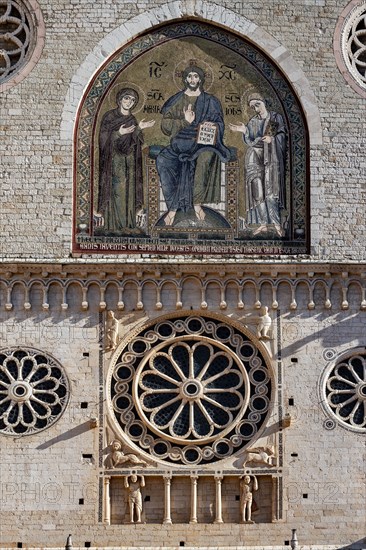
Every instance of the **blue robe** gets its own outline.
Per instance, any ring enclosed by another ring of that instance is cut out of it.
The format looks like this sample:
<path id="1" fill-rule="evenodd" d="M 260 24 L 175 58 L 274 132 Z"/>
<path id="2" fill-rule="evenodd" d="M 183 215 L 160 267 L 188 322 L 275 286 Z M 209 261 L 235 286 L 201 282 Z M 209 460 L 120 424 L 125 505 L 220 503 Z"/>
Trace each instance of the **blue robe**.
<path id="1" fill-rule="evenodd" d="M 199 96 L 189 96 L 182 91 L 168 99 L 162 108 L 163 119 L 162 124 L 162 132 L 171 137 L 170 145 L 161 151 L 157 158 L 156 164 L 165 200 L 169 211 L 181 210 L 185 212 L 192 208 L 196 204 L 220 202 L 220 161 L 228 162 L 230 158 L 230 151 L 223 143 L 224 126 L 223 115 L 220 101 L 212 95 L 202 91 Z M 217 128 L 217 137 L 214 145 L 197 144 L 198 125 L 204 122 L 214 122 Z M 185 120 L 183 109 L 190 103 L 195 114 L 195 120 L 190 124 Z"/>

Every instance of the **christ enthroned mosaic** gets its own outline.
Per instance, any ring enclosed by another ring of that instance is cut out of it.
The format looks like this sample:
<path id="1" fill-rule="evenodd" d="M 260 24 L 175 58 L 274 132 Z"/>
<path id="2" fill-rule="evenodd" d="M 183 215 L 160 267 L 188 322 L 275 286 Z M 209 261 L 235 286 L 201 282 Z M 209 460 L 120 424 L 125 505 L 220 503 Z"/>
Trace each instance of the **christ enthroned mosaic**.
<path id="1" fill-rule="evenodd" d="M 77 122 L 75 172 L 74 252 L 95 253 L 248 254 L 296 254 L 308 252 L 308 150 L 306 126 L 298 100 L 284 77 L 263 54 L 244 41 L 220 29 L 203 24 L 189 22 L 168 25 L 137 39 L 114 54 L 95 77 L 82 102 Z"/>

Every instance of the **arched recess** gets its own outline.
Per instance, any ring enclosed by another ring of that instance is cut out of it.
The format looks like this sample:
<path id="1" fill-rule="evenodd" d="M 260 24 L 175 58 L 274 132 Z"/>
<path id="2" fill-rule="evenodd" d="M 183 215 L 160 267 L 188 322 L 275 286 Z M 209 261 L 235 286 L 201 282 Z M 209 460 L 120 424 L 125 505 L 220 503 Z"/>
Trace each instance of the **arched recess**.
<path id="1" fill-rule="evenodd" d="M 287 77 L 297 93 L 306 116 L 308 122 L 310 142 L 311 146 L 322 145 L 322 130 L 319 110 L 308 79 L 289 51 L 269 33 L 245 17 L 229 9 L 211 2 L 195 0 L 176 0 L 152 8 L 145 12 L 128 20 L 105 36 L 95 47 L 76 71 L 71 81 L 65 100 L 62 117 L 60 138 L 71 142 L 73 137 L 74 125 L 77 110 L 85 90 L 94 74 L 115 51 L 138 35 L 160 24 L 186 17 L 193 18 L 218 24 L 248 39 L 269 55 Z"/>
<path id="2" fill-rule="evenodd" d="M 94 52 L 83 65 L 83 76 L 78 74 L 78 82 L 84 80 L 87 72 L 94 73 L 83 92 L 77 113 L 74 137 L 74 228 L 73 251 L 77 253 L 127 254 L 138 253 L 178 254 L 182 253 L 288 255 L 309 253 L 309 195 L 310 173 L 309 169 L 310 129 L 313 143 L 319 142 L 319 117 L 309 86 L 287 53 L 265 33 L 248 21 L 232 19 L 232 12 L 218 14 L 202 7 L 201 19 L 189 17 L 177 21 L 173 3 L 169 5 L 176 20 L 146 30 L 140 18 L 133 19 L 135 26 L 123 25 L 100 44 L 100 55 Z M 169 147 L 169 137 L 174 137 L 175 128 L 164 128 L 167 110 L 176 108 L 176 98 L 187 87 L 186 72 L 187 66 L 201 69 L 200 83 L 201 93 L 190 126 L 192 147 L 182 155 L 174 150 L 177 175 L 172 180 L 168 157 L 159 155 Z M 133 139 L 123 130 L 132 144 L 115 153 L 114 139 L 120 139 L 121 127 L 133 130 Z M 122 90 L 133 100 L 122 120 L 120 115 Z M 117 153 L 126 165 L 123 176 L 114 172 Z M 179 198 L 169 205 L 172 187 L 179 190 Z M 264 115 L 257 110 L 254 101 L 259 101 L 266 105 Z M 117 176 L 123 184 L 116 195 L 113 181 Z M 76 107 L 73 99 L 64 112 L 73 113 Z M 203 151 L 212 155 L 215 162 L 204 161 Z M 230 31 L 222 26 L 223 21 L 232 22 Z M 206 122 L 214 125 L 214 130 L 205 126 Z M 63 123 L 63 132 L 71 129 Z M 164 185 L 164 172 L 169 181 Z"/>

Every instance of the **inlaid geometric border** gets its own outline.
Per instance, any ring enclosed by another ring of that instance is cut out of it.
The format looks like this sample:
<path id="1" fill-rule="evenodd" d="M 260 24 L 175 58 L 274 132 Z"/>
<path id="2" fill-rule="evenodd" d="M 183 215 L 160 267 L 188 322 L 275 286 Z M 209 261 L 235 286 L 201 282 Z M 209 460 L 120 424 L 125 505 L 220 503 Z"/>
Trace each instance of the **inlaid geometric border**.
<path id="1" fill-rule="evenodd" d="M 309 253 L 309 146 L 308 131 L 300 102 L 288 82 L 278 68 L 261 52 L 250 43 L 222 29 L 198 22 L 187 21 L 182 23 L 173 23 L 156 29 L 118 50 L 106 63 L 95 76 L 83 100 L 79 113 L 75 135 L 74 198 L 74 252 L 111 254 L 152 252 L 168 254 L 179 253 L 183 245 L 186 252 L 208 254 L 258 254 L 265 255 L 284 254 L 288 255 Z M 201 37 L 226 47 L 237 53 L 254 66 L 272 88 L 281 104 L 287 119 L 289 130 L 290 181 L 291 185 L 290 210 L 292 214 L 290 240 L 276 241 L 207 242 L 195 241 L 194 246 L 190 247 L 185 240 L 176 239 L 161 247 L 152 247 L 151 238 L 139 239 L 137 245 L 134 239 L 109 240 L 105 237 L 92 237 L 92 216 L 90 196 L 92 177 L 92 161 L 93 125 L 105 94 L 118 73 L 140 55 L 156 46 L 172 39 L 188 36 Z M 83 233 L 77 234 L 77 227 L 83 227 Z M 303 233 L 299 236 L 299 227 Z"/>

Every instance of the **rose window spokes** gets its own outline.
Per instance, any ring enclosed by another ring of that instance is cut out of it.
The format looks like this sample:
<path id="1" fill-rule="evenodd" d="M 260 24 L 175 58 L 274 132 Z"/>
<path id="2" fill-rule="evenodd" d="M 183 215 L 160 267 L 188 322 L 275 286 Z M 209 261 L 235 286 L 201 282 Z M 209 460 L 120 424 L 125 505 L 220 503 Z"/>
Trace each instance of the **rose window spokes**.
<path id="1" fill-rule="evenodd" d="M 358 17 L 353 20 L 351 28 L 349 30 L 347 42 L 347 49 L 346 47 L 348 61 L 355 76 L 361 81 L 360 83 L 366 86 L 366 18 L 365 7 L 364 12 Z"/>
<path id="2" fill-rule="evenodd" d="M 3 81 L 19 69 L 23 65 L 29 49 L 32 32 L 32 26 L 29 22 L 28 14 L 26 13 L 22 4 L 16 0 L 0 0 L 0 33 L 2 38 L 0 52 L 0 81 Z"/>
<path id="3" fill-rule="evenodd" d="M 220 349 L 207 342 L 176 342 L 164 350 L 154 352 L 141 370 L 138 386 L 140 406 L 143 414 L 155 431 L 176 440 L 207 440 L 230 427 L 237 414 L 242 412 L 245 404 L 246 392 L 243 372 L 235 361 L 229 350 Z"/>
<path id="4" fill-rule="evenodd" d="M 126 339 L 109 371 L 108 381 L 111 412 L 120 429 L 120 436 L 128 445 L 134 445 L 154 458 L 168 463 L 191 465 L 205 464 L 224 459 L 247 446 L 263 427 L 270 413 L 272 378 L 263 356 L 247 335 L 240 328 L 224 323 L 215 317 L 202 317 L 192 314 L 154 321 Z"/>
<path id="5" fill-rule="evenodd" d="M 68 390 L 68 383 L 61 366 L 53 359 L 38 351 L 29 349 L 0 351 L 0 432 L 11 435 L 30 434 L 45 428 L 54 422 L 62 413 L 67 404 Z"/>
<path id="6" fill-rule="evenodd" d="M 366 426 L 366 358 L 360 355 L 356 355 L 336 365 L 331 371 L 326 381 L 326 397 L 327 403 L 337 419 L 351 427 L 359 430 L 364 431 Z"/>

